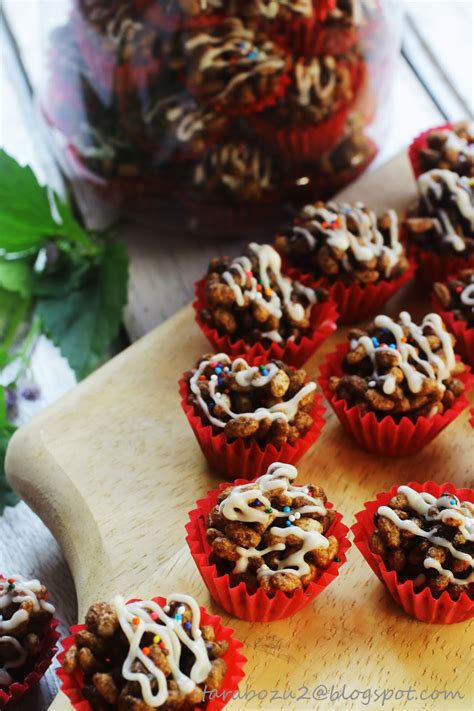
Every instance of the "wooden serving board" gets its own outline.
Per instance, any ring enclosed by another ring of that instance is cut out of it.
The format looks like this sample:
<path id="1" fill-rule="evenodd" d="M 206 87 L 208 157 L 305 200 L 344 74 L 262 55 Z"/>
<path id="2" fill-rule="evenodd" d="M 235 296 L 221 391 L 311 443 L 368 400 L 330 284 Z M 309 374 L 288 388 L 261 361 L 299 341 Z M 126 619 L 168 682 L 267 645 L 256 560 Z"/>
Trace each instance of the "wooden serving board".
<path id="1" fill-rule="evenodd" d="M 77 588 L 80 619 L 91 603 L 117 594 L 146 597 L 178 591 L 190 593 L 211 611 L 222 612 L 212 602 L 184 542 L 187 513 L 198 499 L 221 481 L 209 468 L 180 407 L 176 383 L 181 375 L 209 346 L 193 321 L 192 308 L 188 306 L 114 359 L 16 434 L 8 451 L 7 466 L 10 483 L 47 524 L 59 542 L 71 568 Z M 248 661 L 240 698 L 231 702 L 228 709 L 404 709 L 471 709 L 469 624 L 442 626 L 423 624 L 408 617 L 394 602 L 353 546 L 338 578 L 310 606 L 292 618 L 267 624 L 247 623 L 222 614 L 243 642 Z M 300 463 L 298 481 L 320 483 L 349 526 L 358 510 L 378 492 L 411 480 L 453 481 L 458 487 L 472 485 L 472 437 L 467 410 L 427 448 L 415 456 L 395 460 L 372 456 L 360 450 L 341 428 L 331 410 L 320 438 Z M 351 197 L 365 200 L 376 207 L 388 205 L 389 196 L 399 209 L 414 193 L 405 159 L 398 159 L 377 174 L 370 175 L 350 190 Z M 418 313 L 429 308 L 412 283 L 386 309 L 393 315 L 403 304 Z M 409 701 L 395 691 L 412 689 L 415 696 L 426 690 L 459 692 L 463 698 Z M 347 329 L 340 329 L 305 366 L 315 376 L 322 357 L 345 337 Z M 60 693 L 53 705 L 56 711 L 70 709 L 69 701 Z"/>

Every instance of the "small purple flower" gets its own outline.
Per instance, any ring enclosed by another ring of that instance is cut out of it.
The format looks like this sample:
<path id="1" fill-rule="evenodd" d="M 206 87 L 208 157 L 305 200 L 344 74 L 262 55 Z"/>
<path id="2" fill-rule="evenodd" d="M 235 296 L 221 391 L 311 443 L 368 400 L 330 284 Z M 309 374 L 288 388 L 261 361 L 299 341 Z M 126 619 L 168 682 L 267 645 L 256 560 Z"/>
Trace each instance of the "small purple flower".
<path id="1" fill-rule="evenodd" d="M 38 400 L 40 396 L 40 392 L 39 388 L 35 385 L 31 385 L 24 387 L 20 395 L 25 399 L 29 401 L 34 401 Z"/>

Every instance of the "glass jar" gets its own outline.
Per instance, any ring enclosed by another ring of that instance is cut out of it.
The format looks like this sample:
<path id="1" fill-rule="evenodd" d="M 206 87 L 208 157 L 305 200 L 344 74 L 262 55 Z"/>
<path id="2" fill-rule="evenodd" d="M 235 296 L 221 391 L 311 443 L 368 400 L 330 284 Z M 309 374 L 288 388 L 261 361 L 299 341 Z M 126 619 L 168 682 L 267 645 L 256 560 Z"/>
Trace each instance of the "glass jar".
<path id="1" fill-rule="evenodd" d="M 400 3 L 378 0 L 74 0 L 66 23 L 50 32 L 48 80 L 41 99 L 42 112 L 60 144 L 73 177 L 94 185 L 100 194 L 127 208 L 144 204 L 178 208 L 174 212 L 193 226 L 231 234 L 248 226 L 279 220 L 281 213 L 305 201 L 327 197 L 359 175 L 375 157 L 387 114 L 387 96 L 399 47 Z"/>

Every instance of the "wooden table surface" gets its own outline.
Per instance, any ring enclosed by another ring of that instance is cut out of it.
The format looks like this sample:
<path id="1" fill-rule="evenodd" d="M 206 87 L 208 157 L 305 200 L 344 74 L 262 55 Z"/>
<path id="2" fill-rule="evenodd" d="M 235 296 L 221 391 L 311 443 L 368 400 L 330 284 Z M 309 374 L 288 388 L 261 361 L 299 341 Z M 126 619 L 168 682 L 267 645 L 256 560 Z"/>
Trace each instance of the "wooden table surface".
<path id="1" fill-rule="evenodd" d="M 465 117 L 473 112 L 473 3 L 469 0 L 410 0 L 406 2 L 407 16 L 403 45 L 394 86 L 392 125 L 377 163 L 390 159 L 419 132 L 432 125 Z M 41 83 L 44 59 L 41 53 L 41 37 L 45 36 L 48 23 L 60 21 L 68 4 L 59 0 L 3 0 L 0 5 L 0 145 L 22 162 L 30 163 L 39 177 L 59 188 L 61 180 L 57 165 L 38 120 L 33 88 Z M 131 265 L 130 298 L 125 320 L 126 330 L 131 341 L 136 340 L 167 318 L 192 298 L 192 285 L 195 277 L 201 273 L 209 256 L 226 249 L 223 244 L 184 239 L 178 245 L 161 235 L 158 243 L 153 225 L 128 224 L 123 235 L 130 245 Z M 16 507 L 8 509 L 0 519 L 0 569 L 40 575 L 51 590 L 62 622 L 66 626 L 76 619 L 76 598 L 73 582 L 57 544 L 47 529 L 23 502 Z M 42 338 L 35 352 L 35 376 L 41 387 L 42 399 L 20 415 L 23 421 L 74 385 L 73 376 L 52 345 Z M 44 711 L 58 688 L 54 673 L 49 671 L 37 692 L 20 708 Z"/>

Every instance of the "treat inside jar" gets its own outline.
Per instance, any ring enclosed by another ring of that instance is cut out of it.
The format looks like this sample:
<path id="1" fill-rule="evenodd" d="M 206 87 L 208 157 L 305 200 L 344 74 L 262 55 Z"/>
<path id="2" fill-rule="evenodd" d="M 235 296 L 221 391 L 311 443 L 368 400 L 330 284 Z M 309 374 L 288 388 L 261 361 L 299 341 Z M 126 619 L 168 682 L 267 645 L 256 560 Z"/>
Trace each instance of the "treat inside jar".
<path id="1" fill-rule="evenodd" d="M 240 13 L 243 17 L 269 20 L 302 16 L 310 18 L 313 14 L 313 0 L 165 0 L 164 4 L 167 11 L 180 11 L 189 16 L 207 15 L 211 16 L 217 13 L 223 13 L 227 15 L 232 15 Z"/>
<path id="2" fill-rule="evenodd" d="M 474 253 L 474 205 L 472 179 L 447 170 L 433 169 L 419 176 L 418 181 L 419 201 L 410 211 L 405 223 L 409 238 L 418 246 L 442 255 L 468 257 Z"/>
<path id="3" fill-rule="evenodd" d="M 214 327 L 222 334 L 227 334 L 237 341 L 240 337 L 251 344 L 261 340 L 265 344 L 282 343 L 288 340 L 298 341 L 303 336 L 311 331 L 311 311 L 314 305 L 327 300 L 328 292 L 324 289 L 315 289 L 307 287 L 298 281 L 282 275 L 280 255 L 268 244 L 249 243 L 244 255 L 232 260 L 226 257 L 213 259 L 209 265 L 205 288 L 205 297 L 209 306 L 200 313 L 204 322 Z"/>
<path id="4" fill-rule="evenodd" d="M 378 218 L 373 211 L 360 202 L 352 204 L 332 201 L 309 204 L 300 210 L 292 226 L 278 234 L 275 240 L 275 246 L 292 264 L 319 277 L 324 277 L 332 282 L 341 281 L 348 283 L 375 283 L 384 279 L 393 279 L 400 276 L 408 269 L 409 265 L 400 237 L 398 217 L 394 210 L 389 210 Z"/>
<path id="5" fill-rule="evenodd" d="M 192 189 L 196 190 L 201 200 L 211 198 L 213 201 L 220 198 L 239 204 L 258 201 L 274 192 L 278 184 L 278 169 L 271 155 L 260 147 L 243 141 L 217 143 L 207 150 L 197 162 L 193 170 L 192 183 Z"/>
<path id="6" fill-rule="evenodd" d="M 223 658 L 229 648 L 226 640 L 217 640 L 214 627 L 202 624 L 200 608 L 190 595 L 172 593 L 163 607 L 155 600 L 125 602 L 119 595 L 109 603 L 102 602 L 91 605 L 86 615 L 85 627 L 76 632 L 74 643 L 66 652 L 62 667 L 70 674 L 83 671 L 82 693 L 93 708 L 108 708 L 120 711 L 155 708 L 191 709 L 205 701 L 204 690 L 217 690 L 225 677 L 227 665 Z"/>
<path id="7" fill-rule="evenodd" d="M 314 421 L 310 413 L 314 404 L 316 383 L 307 379 L 306 371 L 293 369 L 276 359 L 259 366 L 250 366 L 243 357 L 232 360 L 224 353 L 202 357 L 198 362 L 196 368 L 187 374 L 191 401 L 202 418 L 231 439 L 255 439 L 262 444 L 270 443 L 277 447 L 285 443 L 294 444 L 311 429 Z"/>
<path id="8" fill-rule="evenodd" d="M 443 169 L 452 171 L 460 175 L 474 177 L 474 122 L 463 121 L 453 125 L 451 129 L 434 129 L 427 134 L 425 147 L 420 148 L 419 157 L 425 172 L 434 169 Z"/>
<path id="9" fill-rule="evenodd" d="M 219 495 L 218 502 L 209 514 L 207 536 L 212 548 L 211 560 L 216 563 L 219 574 L 230 573 L 232 580 L 245 582 L 250 592 L 260 588 L 271 594 L 277 591 L 290 592 L 307 587 L 312 582 L 337 558 L 338 542 L 335 536 L 327 535 L 336 513 L 325 506 L 327 498 L 323 489 L 314 484 L 300 485 L 293 484 L 298 472 L 294 466 L 277 462 L 271 465 L 266 473 L 251 483 L 226 488 Z"/>
<path id="10" fill-rule="evenodd" d="M 400 581 L 412 580 L 416 589 L 428 587 L 436 597 L 446 590 L 453 599 L 458 599 L 463 592 L 473 598 L 474 592 L 473 554 L 474 550 L 474 505 L 468 501 L 461 501 L 456 494 L 446 491 L 438 498 L 426 492 L 418 492 L 408 486 L 400 486 L 395 496 L 385 505 L 379 507 L 375 515 L 375 529 L 370 541 L 371 550 L 382 557 L 388 569 L 396 571 Z"/>
<path id="11" fill-rule="evenodd" d="M 379 416 L 390 415 L 394 417 L 407 416 L 414 421 L 420 416 L 431 417 L 452 406 L 455 400 L 464 390 L 464 383 L 455 376 L 464 371 L 464 365 L 455 359 L 453 347 L 455 341 L 454 336 L 447 332 L 444 323 L 438 314 L 427 314 L 420 325 L 413 322 L 408 312 L 401 312 L 397 321 L 385 315 L 378 315 L 367 329 L 353 329 L 349 332 L 350 346 L 342 361 L 343 374 L 331 376 L 328 387 L 339 398 L 347 401 L 350 406 L 357 405 L 364 412 L 374 412 Z"/>
<path id="12" fill-rule="evenodd" d="M 434 291 L 443 309 L 452 312 L 456 319 L 466 322 L 469 328 L 474 328 L 474 269 L 464 269 L 455 277 L 449 279 L 447 283 L 434 283 Z"/>
<path id="13" fill-rule="evenodd" d="M 53 617 L 55 609 L 47 600 L 47 590 L 37 579 L 29 580 L 16 574 L 7 578 L 0 575 L 0 688 L 7 687 L 15 681 L 21 681 L 39 656 L 47 625 Z"/>
<path id="14" fill-rule="evenodd" d="M 212 105 L 240 111 L 263 100 L 273 100 L 280 91 L 287 67 L 287 60 L 282 50 L 263 34 L 246 27 L 240 18 L 234 17 L 225 20 L 213 27 L 192 30 L 184 35 L 183 44 L 182 70 L 185 74 L 185 81 L 190 91 L 201 101 Z"/>

